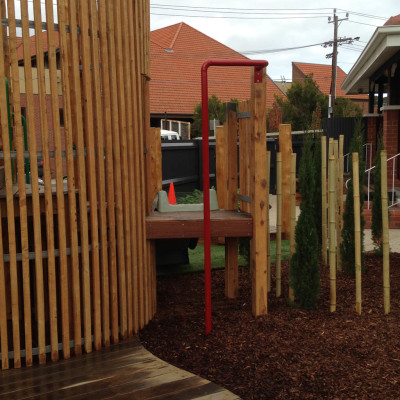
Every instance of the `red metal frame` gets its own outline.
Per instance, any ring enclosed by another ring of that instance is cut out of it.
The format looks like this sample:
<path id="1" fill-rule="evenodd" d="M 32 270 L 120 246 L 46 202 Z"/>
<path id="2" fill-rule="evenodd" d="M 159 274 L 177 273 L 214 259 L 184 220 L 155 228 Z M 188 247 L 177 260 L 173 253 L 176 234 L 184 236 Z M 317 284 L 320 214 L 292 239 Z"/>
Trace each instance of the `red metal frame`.
<path id="1" fill-rule="evenodd" d="M 258 83 L 262 82 L 262 69 L 268 65 L 268 61 L 260 60 L 211 59 L 203 63 L 201 70 L 202 100 L 202 132 L 203 168 L 203 187 L 204 221 L 204 258 L 205 280 L 205 332 L 207 336 L 211 331 L 212 327 L 211 306 L 211 269 L 210 246 L 211 242 L 210 223 L 209 179 L 209 144 L 208 99 L 208 68 L 212 66 L 246 66 L 254 67 L 254 82 Z"/>

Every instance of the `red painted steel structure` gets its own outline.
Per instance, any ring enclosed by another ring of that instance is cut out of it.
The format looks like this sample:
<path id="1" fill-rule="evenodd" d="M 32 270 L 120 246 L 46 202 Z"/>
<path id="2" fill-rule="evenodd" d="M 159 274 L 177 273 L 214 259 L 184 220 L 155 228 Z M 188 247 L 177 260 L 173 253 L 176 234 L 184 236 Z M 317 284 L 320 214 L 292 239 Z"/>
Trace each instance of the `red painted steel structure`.
<path id="1" fill-rule="evenodd" d="M 212 66 L 241 66 L 254 67 L 254 83 L 261 83 L 263 79 L 262 73 L 263 69 L 268 65 L 268 62 L 263 60 L 251 60 L 219 59 L 211 59 L 204 62 L 201 69 L 202 101 L 202 122 L 203 178 L 204 229 L 204 258 L 205 280 L 205 331 L 206 335 L 211 332 L 212 327 L 211 306 L 211 269 L 210 246 L 211 242 L 210 231 L 210 212 L 209 189 L 209 137 L 208 114 L 208 68 Z"/>

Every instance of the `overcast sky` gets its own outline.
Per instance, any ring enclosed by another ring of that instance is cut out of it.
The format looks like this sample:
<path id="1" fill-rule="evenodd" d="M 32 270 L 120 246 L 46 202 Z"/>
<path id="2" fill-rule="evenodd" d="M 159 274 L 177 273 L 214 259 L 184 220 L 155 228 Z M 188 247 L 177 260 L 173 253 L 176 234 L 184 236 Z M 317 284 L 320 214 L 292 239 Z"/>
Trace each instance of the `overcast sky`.
<path id="1" fill-rule="evenodd" d="M 287 80 L 291 80 L 291 61 L 330 64 L 332 60 L 325 57 L 333 50 L 320 45 L 284 51 L 269 52 L 273 50 L 312 45 L 333 40 L 333 24 L 328 22 L 328 16 L 333 17 L 333 11 L 335 7 L 339 19 L 345 19 L 348 11 L 348 19 L 339 22 L 338 37 L 359 38 L 359 41 L 339 47 L 338 64 L 347 74 L 356 61 L 377 27 L 382 25 L 391 16 L 400 14 L 400 0 L 388 0 L 376 1 L 360 0 L 314 1 L 282 0 L 278 2 L 258 0 L 206 0 L 189 2 L 185 0 L 151 0 L 151 30 L 162 28 L 180 22 L 184 22 L 220 42 L 252 59 L 266 59 L 269 63 L 267 72 L 273 79 L 280 80 L 282 76 Z M 251 52 L 260 52 L 252 55 Z"/>

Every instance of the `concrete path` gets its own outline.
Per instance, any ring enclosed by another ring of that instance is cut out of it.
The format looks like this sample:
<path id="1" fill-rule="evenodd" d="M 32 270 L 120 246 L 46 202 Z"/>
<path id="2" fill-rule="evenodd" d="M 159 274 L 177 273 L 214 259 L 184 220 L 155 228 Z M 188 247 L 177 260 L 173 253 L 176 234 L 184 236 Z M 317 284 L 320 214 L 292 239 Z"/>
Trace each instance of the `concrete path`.
<path id="1" fill-rule="evenodd" d="M 390 252 L 400 252 L 400 229 L 389 229 L 389 234 Z M 269 211 L 270 225 L 272 227 L 276 227 L 276 195 L 270 195 L 270 202 L 271 208 Z M 371 229 L 367 229 L 363 232 L 365 232 L 364 245 L 365 251 L 371 251 L 374 249 L 372 240 L 371 235 Z M 296 210 L 296 214 L 298 218 L 300 213 L 300 209 L 297 205 Z M 274 228 L 271 229 L 271 231 L 274 231 Z"/>

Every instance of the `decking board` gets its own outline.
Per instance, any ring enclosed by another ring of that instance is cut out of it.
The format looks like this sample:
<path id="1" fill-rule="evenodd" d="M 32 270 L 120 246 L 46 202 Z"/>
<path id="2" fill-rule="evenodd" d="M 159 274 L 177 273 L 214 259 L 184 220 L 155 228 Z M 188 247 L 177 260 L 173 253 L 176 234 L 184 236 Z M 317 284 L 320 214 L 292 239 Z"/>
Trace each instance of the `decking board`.
<path id="1" fill-rule="evenodd" d="M 197 376 L 173 366 L 159 359 L 143 348 L 136 338 L 130 341 L 114 345 L 101 351 L 62 361 L 33 367 L 28 369 L 3 371 L 0 375 L 0 399 L 44 399 L 48 398 L 67 399 L 129 399 L 184 399 L 207 398 L 232 400 L 240 398 L 217 385 Z"/>
<path id="2" fill-rule="evenodd" d="M 203 211 L 189 212 L 182 212 L 162 213 L 155 211 L 146 217 L 146 231 L 147 239 L 191 238 L 199 238 L 204 236 Z M 235 211 L 219 210 L 211 212 L 211 237 L 251 237 L 253 230 L 253 220 L 250 214 Z"/>

